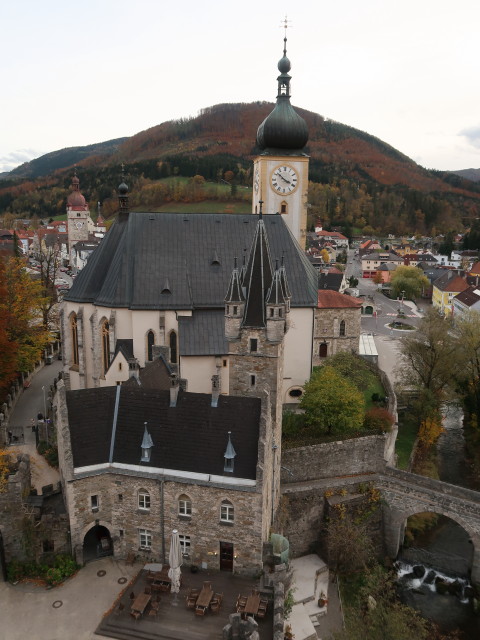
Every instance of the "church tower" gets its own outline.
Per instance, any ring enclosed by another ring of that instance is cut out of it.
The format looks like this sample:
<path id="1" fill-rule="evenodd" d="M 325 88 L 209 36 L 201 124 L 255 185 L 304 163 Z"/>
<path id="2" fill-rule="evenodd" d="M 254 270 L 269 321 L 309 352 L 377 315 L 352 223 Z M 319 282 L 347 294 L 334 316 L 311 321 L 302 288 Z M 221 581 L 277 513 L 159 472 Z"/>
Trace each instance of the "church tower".
<path id="1" fill-rule="evenodd" d="M 308 140 L 308 130 L 305 120 L 297 114 L 290 102 L 290 61 L 285 53 L 287 40 L 285 36 L 283 55 L 278 64 L 278 89 L 276 106 L 259 127 L 257 133 L 257 144 L 262 153 L 254 160 L 254 172 L 252 213 L 259 214 L 259 201 L 264 201 L 264 212 L 268 214 L 278 213 L 282 215 L 288 227 L 300 245 L 304 250 L 306 242 L 308 177 L 309 157 L 302 151 Z"/>
<path id="2" fill-rule="evenodd" d="M 72 263 L 74 258 L 73 253 L 73 246 L 80 241 L 88 241 L 89 235 L 89 223 L 90 215 L 88 205 L 84 197 L 80 191 L 79 184 L 79 179 L 76 174 L 76 169 L 71 184 L 72 190 L 67 199 L 67 220 L 68 242 L 68 249 L 70 262 Z"/>
<path id="3" fill-rule="evenodd" d="M 272 408 L 272 421 L 275 425 L 276 439 L 280 440 L 281 432 L 283 369 L 284 351 L 284 336 L 288 329 L 288 321 L 290 298 L 284 266 L 273 268 L 265 225 L 260 213 L 246 269 L 242 274 L 235 263 L 225 301 L 225 334 L 229 344 L 230 369 L 229 390 L 230 395 L 249 395 L 258 396 L 263 389 L 268 389 Z"/>
<path id="4" fill-rule="evenodd" d="M 225 332 L 228 342 L 230 365 L 229 394 L 234 395 L 250 395 L 262 398 L 268 405 L 265 429 L 259 433 L 259 446 L 264 450 L 261 468 L 257 470 L 257 480 L 264 496 L 263 509 L 273 527 L 280 497 L 280 474 L 282 419 L 282 391 L 284 364 L 284 337 L 288 327 L 290 296 L 284 266 L 273 268 L 265 225 L 262 216 L 262 201 L 259 201 L 260 213 L 246 268 L 239 271 L 235 262 L 225 302 Z"/>

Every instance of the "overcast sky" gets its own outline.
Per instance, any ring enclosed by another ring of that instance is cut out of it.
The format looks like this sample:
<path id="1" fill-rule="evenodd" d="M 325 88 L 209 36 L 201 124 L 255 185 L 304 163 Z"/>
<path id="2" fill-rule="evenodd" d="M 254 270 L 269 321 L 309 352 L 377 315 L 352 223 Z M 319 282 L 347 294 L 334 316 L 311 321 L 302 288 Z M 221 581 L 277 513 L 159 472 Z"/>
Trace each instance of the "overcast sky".
<path id="1" fill-rule="evenodd" d="M 445 169 L 480 168 L 480 111 L 479 52 L 480 2 L 476 0 L 358 0 L 275 2 L 244 0 L 234 2 L 154 0 L 61 0 L 17 0 L 0 5 L 1 114 L 0 119 L 0 171 L 8 170 L 29 159 L 64 147 L 85 145 L 133 134 L 168 120 L 197 115 L 202 108 L 225 102 L 275 101 L 277 64 L 282 52 L 283 31 L 279 26 L 287 11 L 292 28 L 288 30 L 288 55 L 292 64 L 292 103 L 377 136 L 427 168 Z"/>

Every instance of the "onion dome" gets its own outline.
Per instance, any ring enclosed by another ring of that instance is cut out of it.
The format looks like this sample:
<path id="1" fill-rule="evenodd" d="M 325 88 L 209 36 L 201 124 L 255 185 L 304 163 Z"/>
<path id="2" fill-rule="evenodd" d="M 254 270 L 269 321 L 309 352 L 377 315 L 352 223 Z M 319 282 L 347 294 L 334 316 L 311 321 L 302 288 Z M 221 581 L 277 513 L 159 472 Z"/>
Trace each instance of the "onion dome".
<path id="1" fill-rule="evenodd" d="M 129 189 L 127 184 L 123 181 L 122 182 L 118 187 L 118 191 L 119 195 L 125 195 L 127 194 Z"/>
<path id="2" fill-rule="evenodd" d="M 299 151 L 305 146 L 308 140 L 308 129 L 305 120 L 295 111 L 290 102 L 290 83 L 291 77 L 288 73 L 291 67 L 290 61 L 286 55 L 286 38 L 284 38 L 284 47 L 283 56 L 278 63 L 280 74 L 277 79 L 278 83 L 278 90 L 276 106 L 259 127 L 257 133 L 257 143 L 261 150 L 271 149 Z"/>
<path id="3" fill-rule="evenodd" d="M 72 190 L 67 199 L 67 207 L 75 209 L 86 209 L 86 201 L 79 189 L 80 182 L 75 170 L 74 176 L 72 178 L 71 186 Z"/>

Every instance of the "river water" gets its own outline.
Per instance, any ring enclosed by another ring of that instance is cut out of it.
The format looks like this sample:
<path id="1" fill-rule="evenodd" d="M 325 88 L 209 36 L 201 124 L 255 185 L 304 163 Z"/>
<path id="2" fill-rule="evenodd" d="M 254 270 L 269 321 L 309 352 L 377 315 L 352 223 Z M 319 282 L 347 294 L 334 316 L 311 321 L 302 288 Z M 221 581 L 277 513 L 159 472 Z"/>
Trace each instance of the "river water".
<path id="1" fill-rule="evenodd" d="M 435 528 L 416 538 L 414 543 L 400 552 L 398 560 L 398 573 L 402 600 L 419 611 L 426 617 L 437 622 L 445 632 L 459 627 L 463 631 L 465 640 L 478 640 L 480 636 L 480 618 L 474 615 L 471 597 L 472 593 L 468 577 L 473 555 L 473 548 L 466 531 L 455 522 L 441 515 Z M 463 428 L 463 413 L 460 407 L 453 405 L 446 405 L 443 409 L 443 426 L 445 430 L 440 437 L 437 446 L 438 462 L 440 479 L 451 484 L 466 486 L 464 441 Z"/>

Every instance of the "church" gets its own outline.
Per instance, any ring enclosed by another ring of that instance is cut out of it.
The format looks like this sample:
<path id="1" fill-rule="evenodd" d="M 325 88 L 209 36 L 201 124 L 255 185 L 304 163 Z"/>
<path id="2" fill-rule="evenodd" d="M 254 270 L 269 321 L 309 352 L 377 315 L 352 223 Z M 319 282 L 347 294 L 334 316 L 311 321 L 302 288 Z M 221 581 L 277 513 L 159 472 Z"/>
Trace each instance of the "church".
<path id="1" fill-rule="evenodd" d="M 279 62 L 277 105 L 258 128 L 257 141 L 261 153 L 254 161 L 254 181 L 252 214 L 192 214 L 129 212 L 128 186 L 123 181 L 119 188 L 119 211 L 118 218 L 65 297 L 62 317 L 64 372 L 67 387 L 73 390 L 119 384 L 152 361 L 154 346 L 167 347 L 169 362 L 190 391 L 209 393 L 212 375 L 219 375 L 221 394 L 229 394 L 231 387 L 231 360 L 224 331 L 225 315 L 224 299 L 236 259 L 242 280 L 246 269 L 260 211 L 262 215 L 273 268 L 277 262 L 287 273 L 291 291 L 289 332 L 285 337 L 285 370 L 280 393 L 283 403 L 299 401 L 305 381 L 310 378 L 313 356 L 314 312 L 317 307 L 318 275 L 304 254 L 307 221 L 308 157 L 303 150 L 308 140 L 307 124 L 295 111 L 290 102 L 290 62 L 285 53 Z M 254 379 L 254 371 L 245 373 L 249 381 Z"/>
<path id="2" fill-rule="evenodd" d="M 148 560 L 165 561 L 165 539 L 169 530 L 177 528 L 186 564 L 251 574 L 261 569 L 265 547 L 275 523 L 280 494 L 282 405 L 299 401 L 312 369 L 315 350 L 326 344 L 329 328 L 319 325 L 318 274 L 305 255 L 308 156 L 303 152 L 309 136 L 305 122 L 290 105 L 290 68 L 285 41 L 279 68 L 277 104 L 258 129 L 257 142 L 261 152 L 255 160 L 252 214 L 193 214 L 130 212 L 127 184 L 119 184 L 119 216 L 64 298 L 62 317 L 64 375 L 54 400 L 61 478 L 69 516 L 72 545 L 79 563 L 110 552 L 121 558 L 133 554 Z M 348 329 L 331 315 L 340 342 L 350 348 Z"/>

